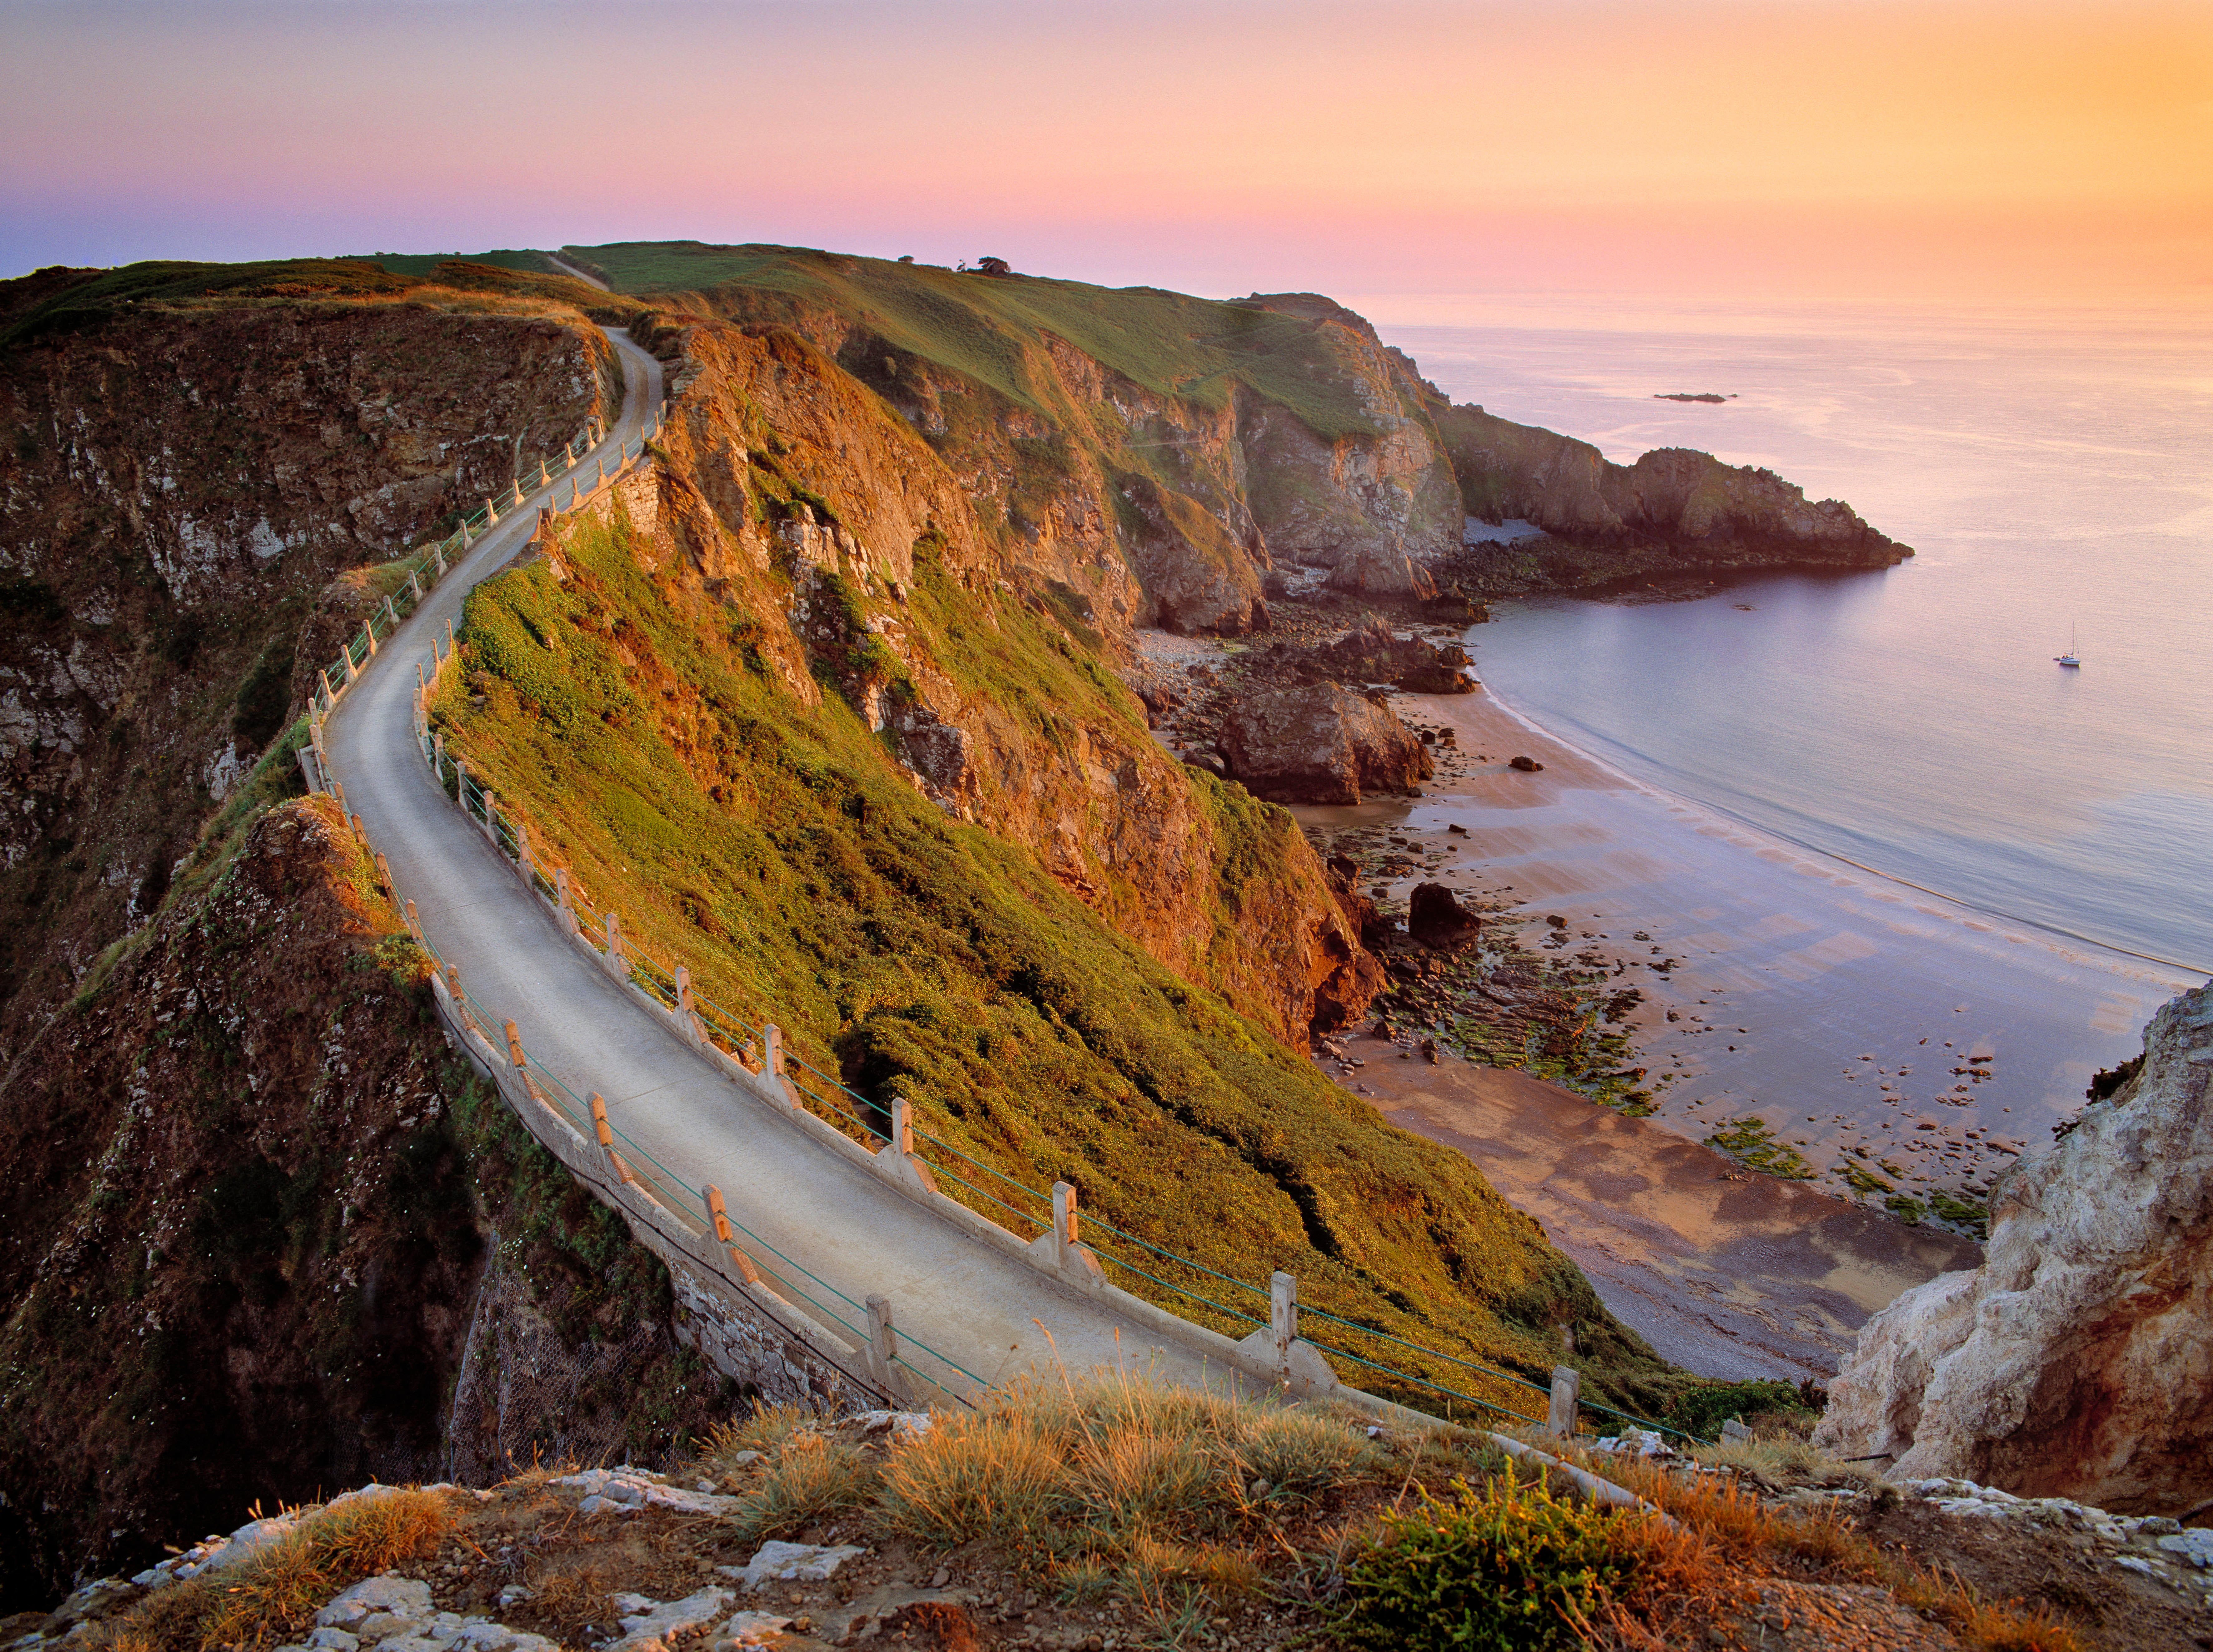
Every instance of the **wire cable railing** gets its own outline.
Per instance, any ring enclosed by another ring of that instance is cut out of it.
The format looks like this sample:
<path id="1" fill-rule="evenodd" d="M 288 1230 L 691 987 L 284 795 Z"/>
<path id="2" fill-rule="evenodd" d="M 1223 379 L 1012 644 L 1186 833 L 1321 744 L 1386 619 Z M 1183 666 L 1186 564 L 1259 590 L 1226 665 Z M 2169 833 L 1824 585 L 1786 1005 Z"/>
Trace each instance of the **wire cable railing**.
<path id="1" fill-rule="evenodd" d="M 417 722 L 424 758 L 466 818 L 482 827 L 502 855 L 526 869 L 529 887 L 571 914 L 579 939 L 604 958 L 613 942 L 613 913 L 593 900 L 572 868 L 556 867 L 529 843 L 519 817 L 430 732 L 426 694 Z M 1231 1304 L 1241 1294 L 1268 1301 L 1271 1290 L 1163 1247 L 1087 1212 L 1085 1247 L 1100 1262 L 1235 1327 L 1267 1328 L 1270 1320 Z M 619 942 L 622 972 L 646 997 L 674 1016 L 687 1010 L 698 1035 L 753 1072 L 765 1072 L 760 1057 L 773 1043 L 767 1017 L 753 1021 L 690 990 L 688 972 L 654 959 L 637 940 L 624 933 Z M 937 1135 L 915 1128 L 913 1156 L 960 1192 L 946 1195 L 1003 1228 L 998 1212 L 1040 1234 L 1053 1231 L 1052 1197 Z M 799 1105 L 868 1151 L 881 1151 L 893 1143 L 892 1134 L 878 1123 L 890 1109 L 788 1049 L 779 1072 L 765 1074 Z M 419 603 L 455 547 L 466 551 L 481 515 L 486 526 L 500 519 L 490 500 L 448 539 L 429 547 L 403 566 L 405 588 L 388 596 L 343 649 L 337 672 L 349 682 L 389 632 Z M 1412 1356 L 1469 1372 L 1512 1389 L 1548 1393 L 1540 1383 L 1308 1305 L 1300 1314 Z M 1352 1349 L 1302 1337 L 1315 1350 L 1400 1383 L 1529 1423 L 1537 1421 L 1499 1402 Z M 631 1143 L 670 1192 L 666 1208 L 685 1209 L 698 1195 L 634 1143 Z M 1696 1438 L 1680 1429 L 1587 1400 L 1582 1408 L 1686 1439 Z M 455 655 L 451 632 L 442 655 L 434 640 L 425 687 L 434 687 Z M 643 438 L 617 444 L 615 471 L 646 449 Z M 919 1342 L 913 1345 L 980 1386 L 980 1380 Z M 573 443 L 564 455 L 563 475 L 571 474 L 579 461 Z M 1229 1289 L 1230 1302 L 1205 1289 L 1208 1280 Z M 826 1306 L 822 1310 L 849 1332 L 862 1333 Z M 575 1097 L 548 1074 L 541 1082 Z M 609 472 L 603 454 L 596 466 L 603 480 Z M 1118 1253 L 1126 1247 L 1153 1266 Z M 866 1311 L 840 1295 L 847 1308 Z M 522 478 L 510 497 L 521 499 Z"/>

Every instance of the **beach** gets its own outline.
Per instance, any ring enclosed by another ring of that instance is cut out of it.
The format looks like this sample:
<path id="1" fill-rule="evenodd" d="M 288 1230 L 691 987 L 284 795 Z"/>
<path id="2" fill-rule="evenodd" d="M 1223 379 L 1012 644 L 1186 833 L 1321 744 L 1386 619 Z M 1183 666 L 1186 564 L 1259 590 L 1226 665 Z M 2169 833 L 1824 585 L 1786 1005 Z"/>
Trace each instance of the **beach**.
<path id="1" fill-rule="evenodd" d="M 2137 1052 L 2141 1026 L 2161 1003 L 2195 980 L 2185 973 L 2018 927 L 1790 844 L 1627 777 L 1480 692 L 1393 698 L 1408 722 L 1451 728 L 1461 755 L 1419 797 L 1293 811 L 1310 827 L 1385 825 L 1424 845 L 1430 866 L 1388 887 L 1400 902 L 1419 880 L 1512 906 L 1488 922 L 1524 922 L 1533 946 L 1565 920 L 1568 949 L 1604 960 L 1609 991 L 1634 985 L 1643 996 L 1626 1024 L 1655 1098 L 1650 1118 L 1628 1119 L 1533 1076 L 1445 1059 L 1435 1067 L 1372 1038 L 1345 1041 L 1364 1066 L 1345 1082 L 1395 1124 L 1464 1152 L 1582 1265 L 1611 1308 L 1676 1362 L 1712 1376 L 1828 1375 L 1864 1320 L 1911 1283 L 1976 1262 L 1979 1247 L 1954 1234 L 1893 1218 L 1886 1203 L 1946 1190 L 1975 1198 L 2017 1155 L 2050 1144 L 2053 1125 L 2077 1112 L 2092 1075 Z M 1701 1143 L 1747 1117 L 1805 1159 L 1813 1179 L 1791 1181 L 1749 1171 Z M 1520 755 L 1544 765 L 1533 774 L 1509 766 Z M 1854 1189 L 1848 1169 L 1882 1184 Z"/>

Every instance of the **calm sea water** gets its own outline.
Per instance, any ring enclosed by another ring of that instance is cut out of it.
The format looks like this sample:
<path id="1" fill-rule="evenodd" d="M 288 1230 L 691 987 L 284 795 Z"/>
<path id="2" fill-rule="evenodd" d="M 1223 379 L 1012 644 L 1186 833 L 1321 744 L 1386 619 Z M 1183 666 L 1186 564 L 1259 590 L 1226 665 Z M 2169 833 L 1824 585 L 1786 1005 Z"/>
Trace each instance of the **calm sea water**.
<path id="1" fill-rule="evenodd" d="M 2020 921 L 2198 969 L 2213 970 L 2213 337 L 2199 318 L 1917 315 L 1832 313 L 1600 326 L 1524 313 L 1511 325 L 1382 326 L 1453 399 L 1588 439 L 1616 461 L 1674 444 L 1773 469 L 1816 497 L 1838 497 L 1918 554 L 1898 570 L 1834 579 L 1765 577 L 1695 601 L 1632 604 L 1580 600 L 1508 605 L 1474 634 L 1479 674 L 1509 704 L 1634 775 L 1789 838 Z M 1655 392 L 1734 393 L 1723 405 L 1655 401 Z M 2053 663 L 2077 635 L 2082 670 Z"/>

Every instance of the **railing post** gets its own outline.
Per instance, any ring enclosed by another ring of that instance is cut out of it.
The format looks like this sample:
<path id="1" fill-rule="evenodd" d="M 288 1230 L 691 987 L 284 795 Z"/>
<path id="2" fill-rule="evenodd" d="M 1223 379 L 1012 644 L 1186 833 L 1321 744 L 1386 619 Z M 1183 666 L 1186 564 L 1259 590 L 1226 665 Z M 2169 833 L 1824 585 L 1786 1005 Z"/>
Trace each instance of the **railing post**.
<path id="1" fill-rule="evenodd" d="M 1052 1189 L 1053 1227 L 1057 1263 L 1065 1270 L 1079 1241 L 1078 1197 L 1075 1186 L 1064 1181 L 1055 1181 Z"/>
<path id="2" fill-rule="evenodd" d="M 1271 1332 L 1276 1367 L 1282 1379 L 1289 1381 L 1290 1350 L 1298 1335 L 1298 1314 L 1295 1277 L 1279 1270 L 1271 1275 Z"/>
<path id="3" fill-rule="evenodd" d="M 345 801 L 343 783 L 333 778 L 331 783 L 331 793 L 339 808 L 343 815 L 345 812 Z"/>
<path id="4" fill-rule="evenodd" d="M 464 760 L 456 756 L 451 759 L 455 775 L 455 800 L 466 820 L 469 818 L 466 793 L 466 764 Z"/>
<path id="5" fill-rule="evenodd" d="M 495 795 L 493 789 L 486 786 L 482 791 L 484 814 L 484 830 L 488 840 L 496 848 L 499 848 L 495 812 L 496 805 Z"/>
<path id="6" fill-rule="evenodd" d="M 896 1393 L 893 1372 L 898 1353 L 898 1341 L 889 1299 L 881 1295 L 871 1295 L 866 1300 L 869 1336 L 869 1361 L 872 1374 L 887 1393 Z"/>
<path id="7" fill-rule="evenodd" d="M 763 1029 L 763 1074 L 795 1111 L 802 1110 L 802 1105 L 795 1088 L 785 1082 L 784 1073 L 785 1059 L 780 1027 L 772 1023 L 766 1023 Z"/>
<path id="8" fill-rule="evenodd" d="M 455 636 L 453 619 L 449 615 L 446 630 L 446 651 L 448 661 L 452 658 L 455 646 Z"/>
<path id="9" fill-rule="evenodd" d="M 566 867 L 558 867 L 554 869 L 553 877 L 558 907 L 564 931 L 570 936 L 577 935 L 579 928 L 570 890 L 570 875 Z"/>
<path id="10" fill-rule="evenodd" d="M 1572 1368 L 1557 1366 L 1552 1369 L 1546 1430 L 1549 1434 L 1560 1439 L 1573 1439 L 1579 1399 L 1580 1373 Z"/>
<path id="11" fill-rule="evenodd" d="M 914 1153 L 911 1104 L 904 1094 L 894 1094 L 891 1109 L 892 1118 L 891 1148 L 901 1156 L 912 1158 Z"/>
<path id="12" fill-rule="evenodd" d="M 499 516 L 491 499 L 487 496 L 485 503 L 485 508 L 487 517 L 487 530 L 499 521 Z"/>
<path id="13" fill-rule="evenodd" d="M 395 893 L 386 856 L 381 852 L 376 852 L 374 857 L 380 883 L 388 893 Z"/>
<path id="14" fill-rule="evenodd" d="M 363 626 L 369 655 L 373 658 L 376 653 L 376 643 L 372 624 L 366 619 Z"/>
<path id="15" fill-rule="evenodd" d="M 675 994 L 674 1016 L 680 1032 L 687 1042 L 696 1044 L 699 1041 L 693 1018 L 692 978 L 687 967 L 680 962 L 674 968 Z"/>
<path id="16" fill-rule="evenodd" d="M 412 899 L 405 901 L 405 917 L 410 934 L 420 943 L 424 938 L 415 905 Z"/>
<path id="17" fill-rule="evenodd" d="M 342 658 L 344 661 L 347 683 L 351 686 L 359 676 L 359 669 L 352 657 L 350 641 L 342 650 Z"/>
<path id="18" fill-rule="evenodd" d="M 613 1134 L 603 1097 L 594 1091 L 589 1097 L 589 1106 L 598 1143 L 607 1163 L 622 1184 L 628 1185 L 636 1180 L 627 1165 L 615 1150 Z"/>
<path id="19" fill-rule="evenodd" d="M 319 669 L 318 675 L 326 705 L 334 704 L 336 698 L 326 669 Z"/>
<path id="20" fill-rule="evenodd" d="M 520 1042 L 517 1025 L 515 1020 L 509 1019 L 504 1021 L 503 1029 L 512 1064 L 519 1074 L 527 1069 L 527 1061 Z"/>
<path id="21" fill-rule="evenodd" d="M 602 915 L 607 965 L 619 978 L 627 976 L 628 969 L 624 952 L 619 915 L 610 910 Z"/>
<path id="22" fill-rule="evenodd" d="M 527 827 L 525 822 L 518 819 L 513 823 L 516 838 L 516 856 L 518 869 L 521 875 L 527 888 L 534 889 L 533 866 Z"/>
<path id="23" fill-rule="evenodd" d="M 435 780 L 442 790 L 444 776 L 443 772 L 445 759 L 443 733 L 442 729 L 433 733 L 432 764 Z"/>

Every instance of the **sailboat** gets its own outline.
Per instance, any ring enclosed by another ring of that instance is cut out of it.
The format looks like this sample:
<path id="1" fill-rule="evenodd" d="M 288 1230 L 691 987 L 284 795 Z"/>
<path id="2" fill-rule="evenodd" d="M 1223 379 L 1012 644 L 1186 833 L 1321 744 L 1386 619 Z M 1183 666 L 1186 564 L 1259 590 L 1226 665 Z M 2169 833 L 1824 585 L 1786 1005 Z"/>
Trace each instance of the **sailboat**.
<path id="1" fill-rule="evenodd" d="M 2056 656 L 2056 662 L 2067 668 L 2079 668 L 2082 663 L 2076 647 L 2075 627 L 2070 624 L 2070 641 L 2069 651 L 2061 656 Z"/>

